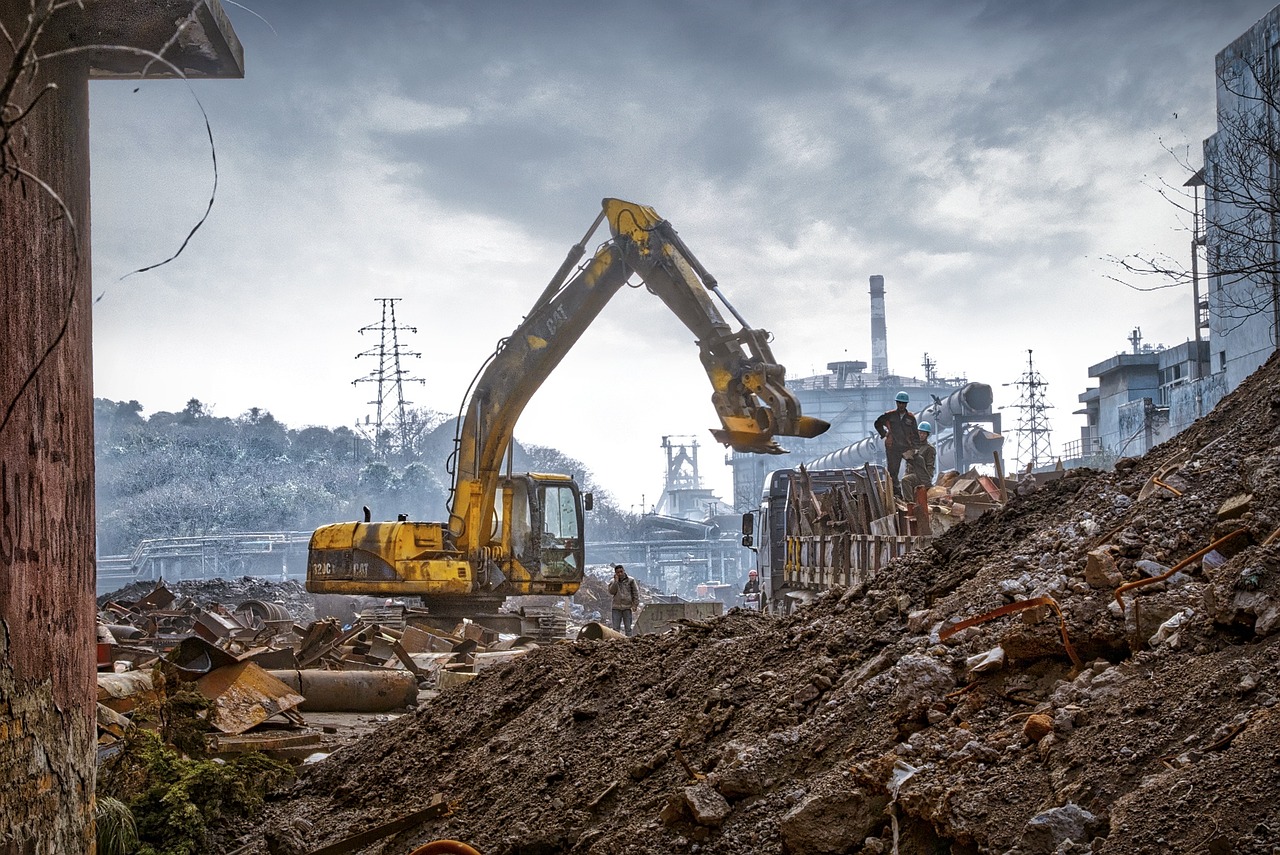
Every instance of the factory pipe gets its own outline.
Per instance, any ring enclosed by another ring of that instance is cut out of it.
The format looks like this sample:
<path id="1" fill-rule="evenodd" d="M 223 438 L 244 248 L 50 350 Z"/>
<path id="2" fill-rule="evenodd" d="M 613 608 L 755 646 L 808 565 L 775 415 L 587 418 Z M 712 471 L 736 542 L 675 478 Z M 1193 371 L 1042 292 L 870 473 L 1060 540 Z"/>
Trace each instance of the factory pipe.
<path id="1" fill-rule="evenodd" d="M 957 415 L 990 414 L 994 397 L 992 388 L 989 384 L 970 382 L 939 402 L 931 403 L 916 414 L 917 422 L 928 421 L 934 426 L 935 431 L 942 431 L 951 428 Z"/>
<path id="2" fill-rule="evenodd" d="M 961 450 L 963 459 L 989 462 L 993 454 L 1001 451 L 1003 447 L 1003 435 L 979 426 L 970 424 L 963 432 Z M 937 457 L 942 463 L 941 468 L 945 469 L 950 462 L 954 460 L 954 431 L 936 442 Z"/>
<path id="3" fill-rule="evenodd" d="M 869 437 L 811 461 L 805 465 L 810 471 L 860 467 L 868 463 L 882 465 L 884 461 L 883 442 L 877 437 Z M 1003 446 L 1003 436 L 975 425 L 970 425 L 963 431 L 962 450 L 964 459 L 987 462 L 993 453 L 1001 450 Z M 935 441 L 938 458 L 945 465 L 946 461 L 954 459 L 953 431 Z"/>

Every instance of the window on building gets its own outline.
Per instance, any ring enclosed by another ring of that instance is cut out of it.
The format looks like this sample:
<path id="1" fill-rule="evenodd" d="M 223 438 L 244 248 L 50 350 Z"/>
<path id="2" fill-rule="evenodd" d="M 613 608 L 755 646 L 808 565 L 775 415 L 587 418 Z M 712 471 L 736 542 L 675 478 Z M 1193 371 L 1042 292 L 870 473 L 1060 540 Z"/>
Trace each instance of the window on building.
<path id="1" fill-rule="evenodd" d="M 1219 370 L 1225 370 L 1226 364 L 1226 354 L 1225 350 L 1219 352 Z"/>

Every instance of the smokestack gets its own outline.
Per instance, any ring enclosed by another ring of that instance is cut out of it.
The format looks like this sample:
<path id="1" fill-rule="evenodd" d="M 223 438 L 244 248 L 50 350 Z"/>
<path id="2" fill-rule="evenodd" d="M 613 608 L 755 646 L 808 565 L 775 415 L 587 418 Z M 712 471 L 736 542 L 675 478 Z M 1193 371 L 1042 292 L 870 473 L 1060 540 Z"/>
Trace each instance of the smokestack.
<path id="1" fill-rule="evenodd" d="M 889 373 L 887 357 L 887 341 L 884 294 L 884 277 L 879 275 L 872 275 L 870 279 L 872 355 L 872 373 L 879 378 L 886 377 Z"/>

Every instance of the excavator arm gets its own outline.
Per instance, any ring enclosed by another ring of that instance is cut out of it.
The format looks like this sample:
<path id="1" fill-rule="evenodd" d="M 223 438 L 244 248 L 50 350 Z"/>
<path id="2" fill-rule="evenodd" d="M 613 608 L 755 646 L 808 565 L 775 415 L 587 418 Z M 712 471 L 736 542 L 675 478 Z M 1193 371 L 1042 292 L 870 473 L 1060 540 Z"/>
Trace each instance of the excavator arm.
<path id="1" fill-rule="evenodd" d="M 501 470 L 518 418 L 531 397 L 633 272 L 693 333 L 713 389 L 712 400 L 722 427 L 711 432 L 717 440 L 742 452 L 781 453 L 775 435 L 816 436 L 828 428 L 827 422 L 802 415 L 797 401 L 785 385 L 785 369 L 773 360 L 766 330 L 750 328 L 719 291 L 716 282 L 681 241 L 674 229 L 651 208 L 610 198 L 580 243 L 575 245 L 526 318 L 500 346 L 474 383 L 457 438 L 449 528 L 462 552 L 471 554 L 488 546 Z M 585 264 L 579 266 L 591 236 L 605 219 L 612 235 Z M 743 327 L 732 331 L 710 298 L 714 292 Z"/>

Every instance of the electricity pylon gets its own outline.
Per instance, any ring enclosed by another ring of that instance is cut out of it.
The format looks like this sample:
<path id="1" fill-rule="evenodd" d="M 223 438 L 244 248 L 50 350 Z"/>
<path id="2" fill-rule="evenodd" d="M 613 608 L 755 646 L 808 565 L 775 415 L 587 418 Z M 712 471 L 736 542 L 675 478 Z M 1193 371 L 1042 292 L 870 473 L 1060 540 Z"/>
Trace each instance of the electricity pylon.
<path id="1" fill-rule="evenodd" d="M 404 398 L 404 383 L 426 383 L 422 378 L 411 377 L 401 364 L 402 358 L 420 358 L 421 354 L 406 349 L 400 342 L 401 332 L 416 333 L 416 328 L 396 324 L 395 304 L 402 298 L 376 298 L 381 304 L 381 322 L 360 328 L 360 334 L 375 332 L 380 336 L 378 345 L 357 355 L 356 358 L 376 356 L 378 361 L 377 367 L 367 375 L 352 381 L 354 385 L 367 382 L 376 384 L 376 398 L 367 403 L 375 407 L 374 422 L 370 423 L 367 415 L 363 431 L 373 444 L 375 457 L 384 460 L 393 452 L 408 456 L 412 450 L 409 421 L 406 417 L 406 406 L 412 402 Z"/>

